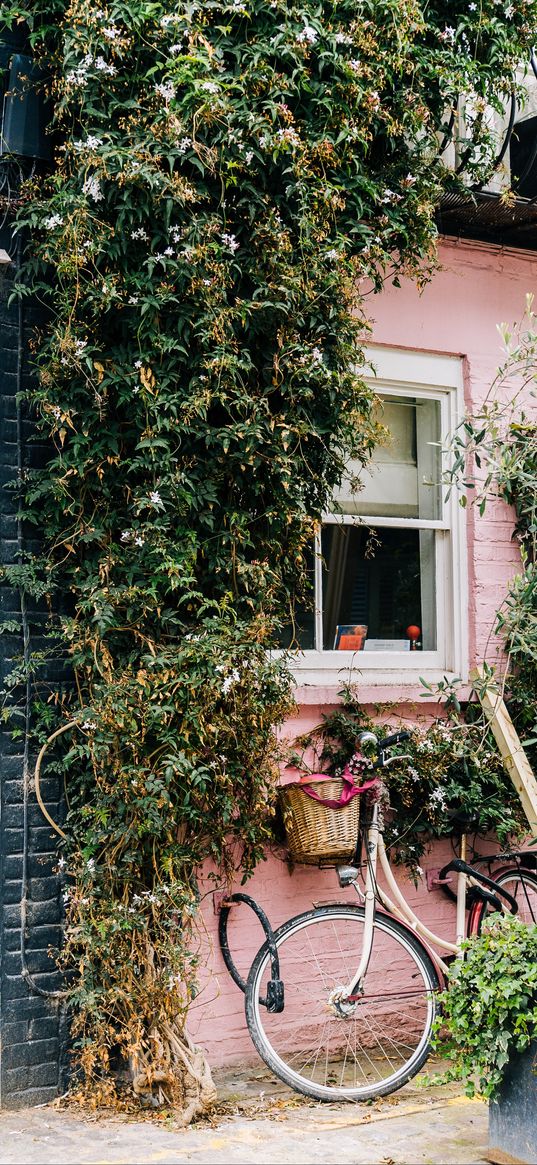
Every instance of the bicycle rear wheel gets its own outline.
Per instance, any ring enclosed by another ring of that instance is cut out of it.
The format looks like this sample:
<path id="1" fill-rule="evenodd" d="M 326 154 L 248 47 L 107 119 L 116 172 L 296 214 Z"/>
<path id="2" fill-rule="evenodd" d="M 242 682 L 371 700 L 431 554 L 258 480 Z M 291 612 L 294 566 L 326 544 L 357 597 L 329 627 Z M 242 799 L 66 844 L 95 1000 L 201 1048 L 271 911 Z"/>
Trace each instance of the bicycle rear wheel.
<path id="1" fill-rule="evenodd" d="M 528 870 L 521 866 L 515 867 L 505 867 L 497 871 L 493 876 L 498 885 L 503 887 L 514 897 L 518 904 L 518 912 L 517 917 L 528 925 L 537 925 L 537 874 Z M 477 902 L 474 907 L 469 924 L 469 933 L 479 933 L 484 920 L 492 911 L 491 905 L 485 902 Z"/>
<path id="2" fill-rule="evenodd" d="M 359 964 L 364 938 L 364 908 L 339 904 L 320 907 L 287 921 L 275 933 L 284 990 L 284 1011 L 280 1014 L 271 1014 L 261 1005 L 270 975 L 270 957 L 266 944 L 258 953 L 249 972 L 245 998 L 246 1020 L 255 1047 L 272 1072 L 290 1087 L 314 1099 L 328 1101 L 359 1101 L 385 1095 L 400 1088 L 419 1071 L 427 1057 L 432 1026 L 437 1012 L 438 975 L 425 948 L 406 928 L 384 914 L 376 913 L 372 954 L 364 983 L 364 993 L 356 1002 L 346 1005 L 347 1014 L 340 1016 L 333 1002 L 333 991 L 351 982 Z"/>

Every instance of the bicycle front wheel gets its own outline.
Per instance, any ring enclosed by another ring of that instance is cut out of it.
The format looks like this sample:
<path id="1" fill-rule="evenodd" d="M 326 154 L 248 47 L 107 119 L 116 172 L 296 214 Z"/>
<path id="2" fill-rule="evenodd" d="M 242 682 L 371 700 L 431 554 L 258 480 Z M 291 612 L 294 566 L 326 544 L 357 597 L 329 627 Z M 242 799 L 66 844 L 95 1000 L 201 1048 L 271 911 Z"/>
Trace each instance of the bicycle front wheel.
<path id="1" fill-rule="evenodd" d="M 281 1014 L 269 1014 L 260 1001 L 267 995 L 267 981 L 270 977 L 270 956 L 266 944 L 257 954 L 249 974 L 245 999 L 247 1025 L 256 1049 L 272 1072 L 295 1090 L 320 1101 L 360 1101 L 382 1096 L 399 1089 L 420 1070 L 427 1057 L 432 1026 L 437 1012 L 438 977 L 434 965 L 422 944 L 403 925 L 378 912 L 375 917 L 373 945 L 362 996 L 339 1012 L 334 1002 L 338 989 L 350 983 L 358 967 L 364 940 L 364 908 L 339 904 L 320 907 L 289 920 L 275 932 L 284 991 L 284 1008 Z"/>

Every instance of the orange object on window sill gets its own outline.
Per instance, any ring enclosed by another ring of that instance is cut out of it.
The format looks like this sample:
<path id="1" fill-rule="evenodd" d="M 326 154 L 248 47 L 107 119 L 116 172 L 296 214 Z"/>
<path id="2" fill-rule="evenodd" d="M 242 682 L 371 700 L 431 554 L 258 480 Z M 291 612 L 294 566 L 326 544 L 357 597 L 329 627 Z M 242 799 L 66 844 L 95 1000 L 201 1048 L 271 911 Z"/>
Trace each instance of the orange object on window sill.
<path id="1" fill-rule="evenodd" d="M 353 651 L 362 650 L 368 630 L 367 626 L 363 625 L 337 625 L 334 647 L 335 650 L 348 650 Z"/>

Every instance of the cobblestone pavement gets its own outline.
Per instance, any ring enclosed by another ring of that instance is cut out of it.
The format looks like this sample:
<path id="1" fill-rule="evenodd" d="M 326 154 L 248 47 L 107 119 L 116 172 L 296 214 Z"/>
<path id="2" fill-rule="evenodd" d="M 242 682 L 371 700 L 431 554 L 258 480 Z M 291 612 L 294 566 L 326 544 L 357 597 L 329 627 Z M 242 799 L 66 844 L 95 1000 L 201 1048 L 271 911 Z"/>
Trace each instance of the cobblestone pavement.
<path id="1" fill-rule="evenodd" d="M 487 1106 L 459 1095 L 453 1085 L 424 1090 L 410 1086 L 393 1096 L 369 1105 L 321 1105 L 300 1097 L 277 1083 L 263 1071 L 216 1074 L 220 1100 L 213 1119 L 185 1130 L 178 1129 L 171 1118 L 90 1116 L 64 1106 L 53 1105 L 0 1114 L 0 1165 L 170 1165 L 192 1162 L 196 1165 L 318 1165 L 480 1165 L 487 1160 Z"/>

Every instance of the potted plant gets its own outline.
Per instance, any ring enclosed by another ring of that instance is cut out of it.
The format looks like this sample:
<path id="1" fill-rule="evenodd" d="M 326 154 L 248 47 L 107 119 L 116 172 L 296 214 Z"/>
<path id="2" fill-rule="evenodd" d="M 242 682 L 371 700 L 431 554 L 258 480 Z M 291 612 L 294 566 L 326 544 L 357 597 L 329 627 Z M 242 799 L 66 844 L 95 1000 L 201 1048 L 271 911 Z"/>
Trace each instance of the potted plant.
<path id="1" fill-rule="evenodd" d="M 461 955 L 450 967 L 448 988 L 442 995 L 443 1013 L 435 1035 L 435 1047 L 450 1059 L 448 1079 L 463 1081 L 468 1096 L 480 1095 L 489 1100 L 489 1160 L 512 1160 L 531 1163 L 537 1160 L 537 943 L 537 926 L 527 926 L 512 915 L 493 914 L 486 920 L 481 934 L 465 941 Z"/>

